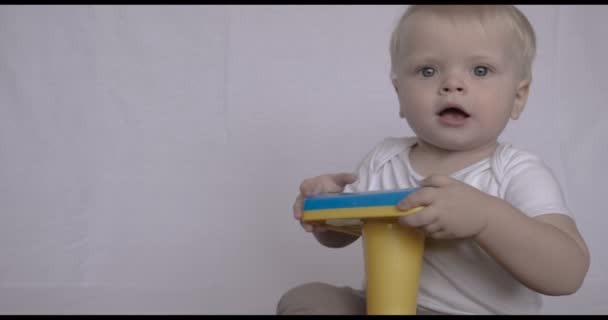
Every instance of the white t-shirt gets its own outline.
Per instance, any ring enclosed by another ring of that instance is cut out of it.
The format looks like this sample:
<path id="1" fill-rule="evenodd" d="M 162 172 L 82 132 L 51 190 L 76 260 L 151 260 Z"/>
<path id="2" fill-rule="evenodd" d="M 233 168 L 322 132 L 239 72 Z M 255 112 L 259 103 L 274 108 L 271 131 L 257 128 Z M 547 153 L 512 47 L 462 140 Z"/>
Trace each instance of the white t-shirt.
<path id="1" fill-rule="evenodd" d="M 426 242 L 418 296 L 418 303 L 421 307 L 448 314 L 536 314 L 540 312 L 542 301 L 541 295 L 522 285 L 480 248 L 472 239 L 436 240 L 428 238 Z M 574 218 L 567 206 L 557 179 L 539 157 L 506 144 L 501 143 L 492 156 L 454 173 L 450 176 L 491 195 L 501 198 L 531 217 L 549 213 L 561 213 Z M 345 192 L 375 191 L 419 187 L 418 182 L 425 178 L 413 170 L 409 160 L 409 153 L 412 145 L 416 144 L 416 137 L 391 138 L 384 140 L 366 155 L 356 171 L 359 179 L 354 183 L 346 187 Z"/>

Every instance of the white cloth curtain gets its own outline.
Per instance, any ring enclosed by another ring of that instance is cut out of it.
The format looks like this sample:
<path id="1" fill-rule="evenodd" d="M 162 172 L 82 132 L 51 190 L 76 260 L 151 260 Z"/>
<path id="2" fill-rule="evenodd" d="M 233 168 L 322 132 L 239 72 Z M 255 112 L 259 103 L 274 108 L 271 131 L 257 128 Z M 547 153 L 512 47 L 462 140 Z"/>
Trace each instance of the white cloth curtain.
<path id="1" fill-rule="evenodd" d="M 389 80 L 388 38 L 403 6 L 22 6 L 0 5 L 0 313 L 137 313 L 272 314 L 279 296 L 288 288 L 311 280 L 358 287 L 363 276 L 362 253 L 358 244 L 338 251 L 321 247 L 291 218 L 291 207 L 301 179 L 326 172 L 351 171 L 364 153 L 383 137 L 408 135 L 412 132 L 398 116 L 397 100 Z M 521 6 L 537 29 L 538 51 L 531 96 L 522 118 L 508 127 L 502 139 L 539 153 L 555 170 L 592 252 L 592 267 L 583 288 L 573 296 L 546 299 L 544 313 L 606 313 L 605 293 L 608 289 L 608 251 L 604 249 L 607 208 L 603 182 L 608 181 L 606 135 L 608 112 L 603 105 L 608 101 L 606 24 L 607 6 Z"/>

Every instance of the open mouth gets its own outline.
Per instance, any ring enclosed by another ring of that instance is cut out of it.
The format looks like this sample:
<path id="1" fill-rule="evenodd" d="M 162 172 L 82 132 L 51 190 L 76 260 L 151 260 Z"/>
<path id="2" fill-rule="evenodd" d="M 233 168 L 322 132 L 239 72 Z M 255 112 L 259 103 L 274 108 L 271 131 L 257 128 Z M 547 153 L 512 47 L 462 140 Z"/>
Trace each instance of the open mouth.
<path id="1" fill-rule="evenodd" d="M 459 106 L 455 105 L 450 105 L 452 106 L 447 106 L 437 113 L 440 117 L 461 118 L 467 118 L 471 116 Z"/>

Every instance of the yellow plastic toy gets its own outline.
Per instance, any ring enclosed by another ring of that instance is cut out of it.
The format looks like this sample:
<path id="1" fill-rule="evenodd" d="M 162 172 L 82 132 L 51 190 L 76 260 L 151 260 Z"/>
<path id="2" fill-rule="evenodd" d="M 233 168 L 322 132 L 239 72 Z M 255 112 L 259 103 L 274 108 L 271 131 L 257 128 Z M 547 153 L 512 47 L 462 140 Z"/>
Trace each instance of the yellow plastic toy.
<path id="1" fill-rule="evenodd" d="M 406 211 L 399 211 L 396 206 L 400 200 L 417 189 L 402 189 L 400 190 L 318 195 L 306 198 L 304 202 L 302 221 L 313 224 L 322 225 L 332 230 L 362 236 L 364 244 L 364 256 L 367 287 L 367 315 L 415 315 L 425 236 L 419 230 L 398 224 L 398 217 L 420 211 L 422 206 Z"/>

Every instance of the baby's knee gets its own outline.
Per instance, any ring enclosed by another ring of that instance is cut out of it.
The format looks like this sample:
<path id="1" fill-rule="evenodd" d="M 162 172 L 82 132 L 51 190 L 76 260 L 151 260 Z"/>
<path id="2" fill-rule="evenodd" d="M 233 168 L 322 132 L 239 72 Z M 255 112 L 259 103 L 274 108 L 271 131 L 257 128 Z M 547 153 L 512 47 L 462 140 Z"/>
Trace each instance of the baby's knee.
<path id="1" fill-rule="evenodd" d="M 278 302 L 276 311 L 278 315 L 292 315 L 297 314 L 304 315 L 339 314 L 360 314 L 364 313 L 365 303 L 362 297 L 355 294 L 353 290 L 347 287 L 337 287 L 326 283 L 318 282 L 310 282 L 292 288 L 285 293 Z"/>
<path id="2" fill-rule="evenodd" d="M 300 314 L 318 314 L 317 306 L 315 297 L 322 295 L 323 291 L 327 291 L 331 286 L 321 282 L 312 282 L 308 283 L 302 284 L 292 288 L 282 295 L 278 302 L 276 311 L 277 315 Z"/>

